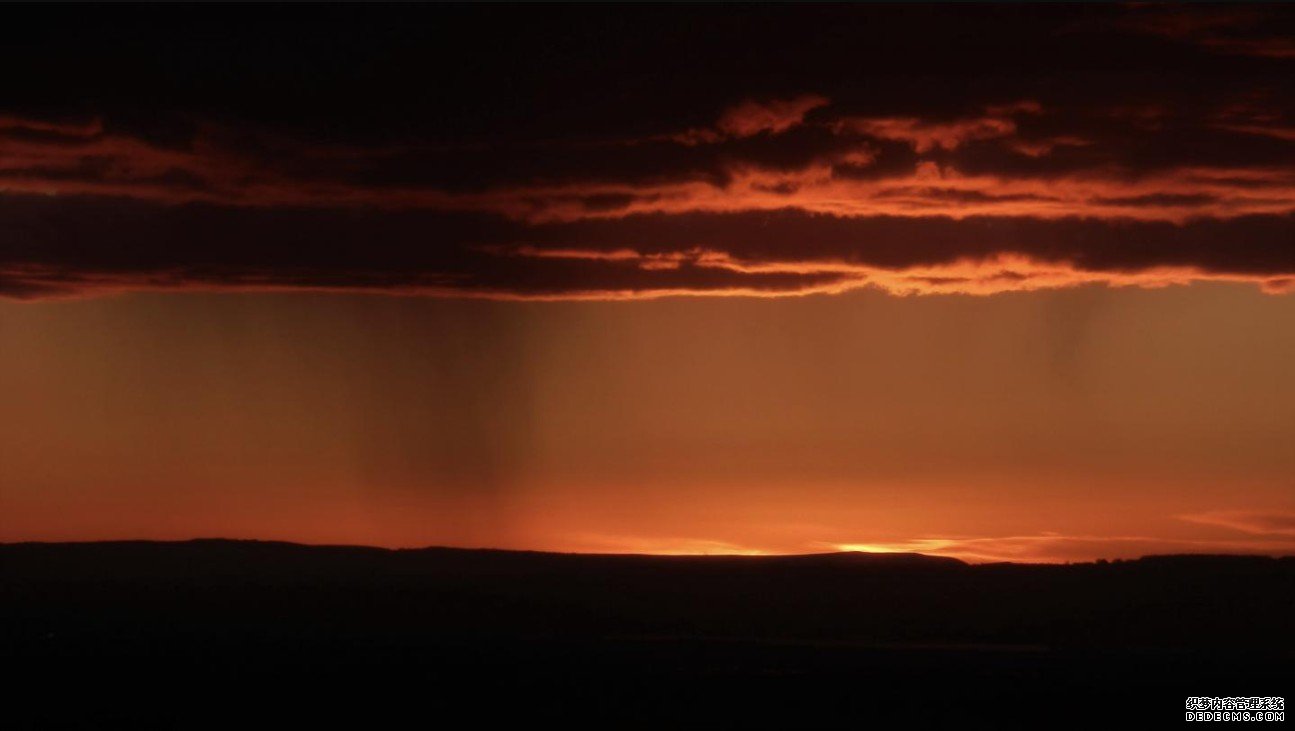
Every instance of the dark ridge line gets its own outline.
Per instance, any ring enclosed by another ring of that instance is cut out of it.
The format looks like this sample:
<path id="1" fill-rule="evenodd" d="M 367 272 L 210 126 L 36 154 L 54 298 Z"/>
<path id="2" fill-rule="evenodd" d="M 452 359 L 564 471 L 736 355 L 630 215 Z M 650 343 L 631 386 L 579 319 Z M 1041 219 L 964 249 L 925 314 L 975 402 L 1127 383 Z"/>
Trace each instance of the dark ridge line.
<path id="1" fill-rule="evenodd" d="M 772 554 L 680 554 L 576 552 L 453 546 L 389 547 L 355 544 L 313 544 L 279 540 L 214 538 L 194 538 L 175 540 L 127 539 L 72 541 L 28 541 L 0 542 L 0 551 L 12 548 L 38 548 L 144 547 L 159 548 L 186 547 L 240 547 L 305 551 L 346 551 L 388 555 L 447 554 L 504 556 L 579 560 L 583 558 L 631 561 L 653 560 L 687 562 L 738 561 L 755 563 L 796 562 L 814 563 L 832 562 L 840 566 L 898 564 L 904 563 L 972 567 L 982 566 L 1077 567 L 1140 563 L 1234 560 L 1239 561 L 1295 561 L 1292 555 L 1205 553 L 1148 554 L 1136 558 L 1065 562 L 967 561 L 954 557 L 911 552 L 882 552 L 850 551 Z"/>

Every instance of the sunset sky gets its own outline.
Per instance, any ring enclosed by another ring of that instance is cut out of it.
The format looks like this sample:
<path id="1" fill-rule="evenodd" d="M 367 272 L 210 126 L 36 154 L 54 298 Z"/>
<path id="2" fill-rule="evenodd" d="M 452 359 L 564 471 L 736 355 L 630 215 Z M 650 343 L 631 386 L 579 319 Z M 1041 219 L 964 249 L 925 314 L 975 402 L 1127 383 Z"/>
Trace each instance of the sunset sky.
<path id="1" fill-rule="evenodd" d="M 449 545 L 592 552 L 733 553 L 911 550 L 977 560 L 1069 561 L 1185 552 L 1295 554 L 1295 14 L 1289 6 L 1005 6 L 902 7 L 50 7 L 0 40 L 0 60 L 11 73 L 0 102 L 0 541 L 221 537 L 400 546 Z"/>

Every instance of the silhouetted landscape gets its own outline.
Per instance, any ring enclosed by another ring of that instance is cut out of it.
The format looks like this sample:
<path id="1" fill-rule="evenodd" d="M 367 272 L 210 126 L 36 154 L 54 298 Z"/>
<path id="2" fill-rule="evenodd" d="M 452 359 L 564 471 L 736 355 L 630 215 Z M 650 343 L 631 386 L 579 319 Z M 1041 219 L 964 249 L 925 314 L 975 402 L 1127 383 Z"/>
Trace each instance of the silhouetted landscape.
<path id="1" fill-rule="evenodd" d="M 95 725 L 112 721 L 185 726 L 304 719 L 440 718 L 453 709 L 477 720 L 546 718 L 576 725 L 828 726 L 882 719 L 1063 721 L 1105 717 L 1123 700 L 1148 719 L 1177 720 L 1185 695 L 1285 695 L 1295 640 L 1295 557 L 1177 556 L 1067 565 L 981 564 L 914 554 L 831 554 L 771 557 L 588 555 L 434 548 L 405 550 L 214 540 L 171 543 L 129 542 L 0 545 L 0 654 L 20 672 L 10 686 L 22 718 L 34 725 Z"/>
<path id="2" fill-rule="evenodd" d="M 1133 729 L 1198 720 L 1195 711 L 1285 711 L 1295 659 L 1295 3 L 764 3 L 754 4 L 262 3 L 35 5 L 13 11 L 1 48 L 0 214 L 0 708 L 0 731 L 19 729 L 684 729 Z"/>

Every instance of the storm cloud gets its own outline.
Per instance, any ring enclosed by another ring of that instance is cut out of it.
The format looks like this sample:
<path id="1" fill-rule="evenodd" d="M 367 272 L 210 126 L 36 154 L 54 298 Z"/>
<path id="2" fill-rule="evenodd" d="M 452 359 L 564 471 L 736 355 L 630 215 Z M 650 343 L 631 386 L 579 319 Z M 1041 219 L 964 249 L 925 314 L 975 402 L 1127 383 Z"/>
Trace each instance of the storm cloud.
<path id="1" fill-rule="evenodd" d="M 924 7 L 564 9 L 408 7 L 377 15 L 358 8 L 258 10 L 260 23 L 244 23 L 238 10 L 181 8 L 44 14 L 25 37 L 4 42 L 0 59 L 32 69 L 0 101 L 0 297 L 37 298 L 151 289 L 305 289 L 502 298 L 626 298 L 674 295 L 791 295 L 875 286 L 899 294 L 956 292 L 980 294 L 1089 284 L 1159 286 L 1205 280 L 1249 282 L 1275 294 L 1295 289 L 1295 74 L 1291 10 L 1278 6 L 1234 12 L 1212 7 Z"/>

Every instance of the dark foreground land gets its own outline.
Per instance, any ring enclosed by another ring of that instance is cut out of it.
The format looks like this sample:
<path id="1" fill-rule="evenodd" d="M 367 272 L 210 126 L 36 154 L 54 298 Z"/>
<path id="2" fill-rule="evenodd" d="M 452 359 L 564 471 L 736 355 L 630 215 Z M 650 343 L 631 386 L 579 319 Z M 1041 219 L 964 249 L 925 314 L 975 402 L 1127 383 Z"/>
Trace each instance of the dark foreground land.
<path id="1" fill-rule="evenodd" d="M 579 727 L 721 728 L 1032 727 L 1183 723 L 1186 696 L 1295 696 L 1295 558 L 1176 556 L 1106 564 L 969 566 L 953 560 L 911 555 L 838 554 L 796 557 L 693 557 L 591 556 L 443 549 L 401 551 L 232 541 L 0 545 L 0 655 L 6 670 L 2 727 L 263 727 L 325 722 L 360 727 L 479 727 L 499 721 Z"/>

